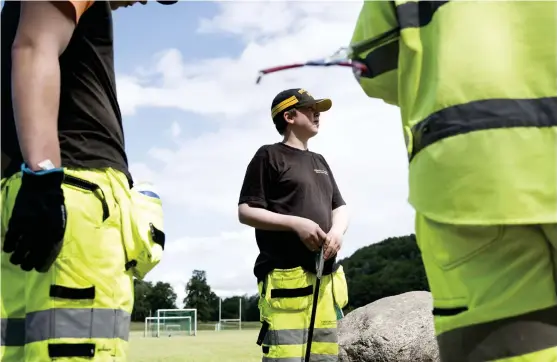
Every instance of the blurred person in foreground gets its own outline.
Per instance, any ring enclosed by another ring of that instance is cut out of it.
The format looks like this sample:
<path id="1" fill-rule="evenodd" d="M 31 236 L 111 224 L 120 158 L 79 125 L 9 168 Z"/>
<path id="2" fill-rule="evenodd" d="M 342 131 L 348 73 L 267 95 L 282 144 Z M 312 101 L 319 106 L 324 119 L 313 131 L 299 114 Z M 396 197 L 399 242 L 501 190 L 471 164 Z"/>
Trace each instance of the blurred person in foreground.
<path id="1" fill-rule="evenodd" d="M 281 91 L 274 99 L 271 106 L 271 115 L 277 131 L 284 138 L 281 142 L 260 146 L 248 165 L 240 193 L 238 213 L 240 222 L 254 228 L 257 242 L 260 252 L 253 271 L 257 279 L 260 298 L 259 304 L 262 326 L 258 340 L 262 347 L 263 361 L 304 359 L 306 351 L 307 334 L 311 318 L 314 287 L 316 280 L 316 260 L 321 249 L 325 260 L 318 299 L 311 351 L 312 360 L 335 361 L 338 355 L 337 321 L 348 301 L 346 280 L 342 267 L 336 263 L 336 256 L 342 245 L 343 236 L 348 227 L 347 207 L 327 162 L 323 156 L 308 149 L 308 141 L 318 133 L 321 113 L 330 109 L 332 105 L 331 99 L 314 99 L 305 89 L 298 88 Z"/>
<path id="2" fill-rule="evenodd" d="M 147 189 L 132 193 L 133 181 L 129 172 L 115 82 L 112 10 L 132 5 L 138 1 L 6 1 L 2 9 L 2 143 L 2 190 L 1 329 L 1 360 L 6 362 L 81 361 L 126 361 L 130 316 L 133 306 L 133 276 L 142 278 L 160 259 L 164 242 L 161 201 Z"/>
<path id="3" fill-rule="evenodd" d="M 364 2 L 351 42 L 353 49 L 352 60 L 365 64 L 368 68 L 358 79 L 360 86 L 369 97 L 383 100 L 400 108 L 409 161 L 409 201 L 416 211 L 416 233 L 433 298 L 433 317 L 442 361 L 492 361 L 553 362 L 557 360 L 557 2 L 471 2 L 449 1 L 391 2 Z"/>

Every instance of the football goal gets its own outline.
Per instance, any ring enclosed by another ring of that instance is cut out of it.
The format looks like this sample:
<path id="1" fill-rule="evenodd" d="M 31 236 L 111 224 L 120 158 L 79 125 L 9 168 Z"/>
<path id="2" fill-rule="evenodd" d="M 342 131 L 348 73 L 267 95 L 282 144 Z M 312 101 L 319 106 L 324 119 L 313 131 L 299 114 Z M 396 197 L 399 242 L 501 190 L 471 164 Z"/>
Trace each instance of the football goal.
<path id="1" fill-rule="evenodd" d="M 145 318 L 145 337 L 178 336 L 197 336 L 197 309 L 161 309 L 156 311 L 156 316 Z"/>
<path id="2" fill-rule="evenodd" d="M 219 298 L 219 320 L 215 327 L 216 331 L 236 329 L 241 330 L 242 325 L 241 321 L 242 315 L 241 313 L 242 309 L 242 299 L 240 298 L 238 299 L 239 301 L 238 318 L 232 318 L 222 319 L 222 298 Z"/>

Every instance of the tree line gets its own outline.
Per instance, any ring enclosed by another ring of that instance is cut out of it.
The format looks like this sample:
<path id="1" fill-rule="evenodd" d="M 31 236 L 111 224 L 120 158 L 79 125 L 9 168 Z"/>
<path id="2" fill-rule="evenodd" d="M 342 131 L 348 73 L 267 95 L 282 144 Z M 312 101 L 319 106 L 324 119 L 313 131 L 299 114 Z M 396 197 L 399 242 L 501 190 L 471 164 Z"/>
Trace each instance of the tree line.
<path id="1" fill-rule="evenodd" d="M 349 303 L 345 308 L 345 313 L 375 301 L 382 298 L 416 290 L 429 290 L 424 268 L 414 234 L 398 237 L 392 237 L 359 249 L 350 256 L 339 261 L 345 270 L 349 293 Z M 155 315 L 157 309 L 171 309 L 178 308 L 177 295 L 169 283 L 161 282 L 140 281 L 136 279 L 134 283 L 135 295 L 135 302 L 132 317 L 132 321 L 143 321 L 146 317 Z M 211 321 L 219 321 L 219 299 L 207 282 L 206 272 L 202 270 L 194 270 L 185 288 L 185 296 L 180 307 L 197 309 L 197 317 L 200 322 Z M 246 295 L 222 298 L 221 307 L 221 319 L 239 319 L 239 300 L 242 299 L 241 321 L 259 321 L 258 294 Z"/>

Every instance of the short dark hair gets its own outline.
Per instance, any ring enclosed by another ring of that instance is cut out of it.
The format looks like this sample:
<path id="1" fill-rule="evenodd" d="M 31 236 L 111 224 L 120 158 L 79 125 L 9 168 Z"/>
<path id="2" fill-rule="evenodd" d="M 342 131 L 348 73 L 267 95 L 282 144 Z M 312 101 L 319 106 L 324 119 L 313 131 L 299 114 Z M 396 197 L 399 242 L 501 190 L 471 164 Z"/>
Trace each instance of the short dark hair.
<path id="1" fill-rule="evenodd" d="M 287 110 L 280 113 L 276 115 L 273 121 L 277 130 L 280 135 L 284 135 L 286 131 L 288 124 L 284 118 L 285 114 L 289 114 L 292 118 L 296 113 L 296 108 L 292 108 L 292 109 Z"/>

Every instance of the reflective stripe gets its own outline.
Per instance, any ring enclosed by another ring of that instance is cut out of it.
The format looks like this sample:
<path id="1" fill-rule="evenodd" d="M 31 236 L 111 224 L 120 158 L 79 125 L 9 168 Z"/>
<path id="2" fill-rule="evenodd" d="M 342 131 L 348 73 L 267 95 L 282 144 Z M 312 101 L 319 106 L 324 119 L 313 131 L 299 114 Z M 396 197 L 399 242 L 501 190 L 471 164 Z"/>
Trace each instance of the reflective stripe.
<path id="1" fill-rule="evenodd" d="M 455 362 L 464 360 L 489 361 L 519 356 L 557 346 L 557 306 L 550 308 L 504 319 L 461 328 L 443 333 L 437 337 L 440 350 L 441 358 L 444 362 Z"/>
<path id="2" fill-rule="evenodd" d="M 9 345 L 13 346 L 59 338 L 80 338 L 95 339 L 100 338 L 128 340 L 131 315 L 125 311 L 112 309 L 52 309 L 43 311 L 28 313 L 25 319 L 2 319 L 1 338 L 2 345 Z"/>
<path id="3" fill-rule="evenodd" d="M 271 346 L 278 345 L 298 345 L 305 344 L 307 341 L 308 329 L 286 329 L 284 330 L 268 330 L 264 339 L 263 344 Z M 337 328 L 315 328 L 313 333 L 312 342 L 321 343 L 337 343 L 338 339 Z"/>
<path id="4" fill-rule="evenodd" d="M 516 127 L 557 127 L 557 97 L 547 97 L 549 98 L 526 99 L 491 99 L 471 102 L 446 108 L 432 114 L 412 128 L 413 146 L 409 156 L 410 160 L 422 149 L 442 139 L 480 130 Z"/>
<path id="5" fill-rule="evenodd" d="M 421 1 L 417 2 L 408 2 L 396 7 L 399 26 L 372 39 L 353 45 L 353 50 L 354 54 L 353 59 L 366 65 L 367 71 L 362 73 L 361 77 L 371 79 L 394 70 L 398 69 L 399 43 L 398 38 L 402 29 L 409 28 L 421 27 L 430 23 L 434 14 L 441 6 L 449 2 L 447 1 Z M 367 54 L 364 59 L 356 55 L 374 47 L 378 47 Z"/>
<path id="6" fill-rule="evenodd" d="M 414 28 L 428 25 L 431 21 L 435 12 L 442 6 L 449 2 L 447 1 L 421 1 L 417 2 L 408 2 L 396 7 L 396 10 L 399 26 L 372 39 L 353 45 L 353 59 L 366 65 L 367 71 L 362 73 L 360 77 L 372 79 L 376 77 L 398 68 L 399 44 L 398 38 L 402 29 L 409 28 Z M 377 46 L 377 48 L 370 52 L 363 58 L 356 55 Z"/>
<path id="7" fill-rule="evenodd" d="M 8 346 L 12 347 L 17 346 L 23 346 L 25 343 L 25 318 L 2 318 L 0 321 L 0 346 Z"/>
<path id="8" fill-rule="evenodd" d="M 314 354 L 310 354 L 310 362 L 338 362 L 339 360 L 338 356 L 336 355 Z M 263 357 L 261 362 L 303 362 L 305 357 L 291 357 L 277 358 Z"/>
<path id="9" fill-rule="evenodd" d="M 27 314 L 26 319 L 26 343 L 30 343 L 49 339 L 62 338 L 107 338 L 112 339 L 116 338 L 128 340 L 131 315 L 125 311 L 112 309 L 51 309 L 49 310 L 36 312 Z"/>
<path id="10" fill-rule="evenodd" d="M 361 77 L 369 78 L 371 79 L 398 68 L 399 45 L 399 41 L 395 40 L 387 43 L 368 53 L 364 59 L 354 57 L 354 60 L 359 61 L 366 65 L 367 71 L 362 73 Z"/>
<path id="11" fill-rule="evenodd" d="M 435 13 L 442 6 L 448 3 L 450 1 L 421 1 L 417 2 L 407 2 L 396 7 L 396 10 L 400 29 L 411 28 L 419 28 L 428 25 L 431 21 Z"/>

